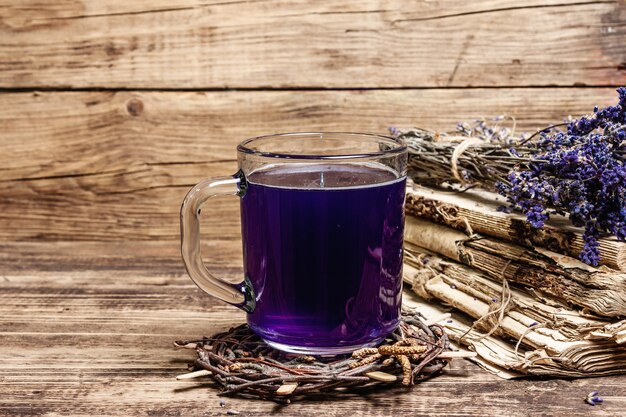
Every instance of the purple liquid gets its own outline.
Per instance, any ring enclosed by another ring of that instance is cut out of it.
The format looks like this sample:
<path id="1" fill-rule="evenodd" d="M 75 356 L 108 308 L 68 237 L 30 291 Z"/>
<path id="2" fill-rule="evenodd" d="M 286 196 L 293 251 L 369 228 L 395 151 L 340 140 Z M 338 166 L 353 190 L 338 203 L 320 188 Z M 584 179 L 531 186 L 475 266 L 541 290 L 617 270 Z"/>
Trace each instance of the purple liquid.
<path id="1" fill-rule="evenodd" d="M 394 330 L 399 323 L 402 283 L 402 254 L 404 215 L 405 178 L 397 179 L 392 172 L 370 165 L 350 164 L 298 165 L 271 168 L 252 173 L 248 179 L 248 189 L 241 202 L 245 274 L 250 279 L 257 300 L 255 309 L 248 317 L 248 323 L 255 332 L 270 343 L 312 349 L 349 347 L 375 344 Z"/>

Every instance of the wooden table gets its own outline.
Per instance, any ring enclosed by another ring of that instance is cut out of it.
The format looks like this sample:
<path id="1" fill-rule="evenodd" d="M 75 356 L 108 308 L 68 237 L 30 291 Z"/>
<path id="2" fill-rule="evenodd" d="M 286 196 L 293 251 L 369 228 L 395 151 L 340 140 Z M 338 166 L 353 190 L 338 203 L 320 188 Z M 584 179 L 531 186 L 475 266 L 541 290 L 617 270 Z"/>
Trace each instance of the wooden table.
<path id="1" fill-rule="evenodd" d="M 0 416 L 113 415 L 181 416 L 186 415 L 225 416 L 228 410 L 237 410 L 242 415 L 266 416 L 271 414 L 313 416 L 499 415 L 516 416 L 538 415 L 623 416 L 626 409 L 626 376 L 576 380 L 542 379 L 504 381 L 463 360 L 454 360 L 442 375 L 409 389 L 397 388 L 335 400 L 300 401 L 284 407 L 271 402 L 225 398 L 226 406 L 221 409 L 217 386 L 209 382 L 183 382 L 174 380 L 195 356 L 195 352 L 173 348 L 173 340 L 206 336 L 243 321 L 245 317 L 240 311 L 215 301 L 198 290 L 185 274 L 179 257 L 177 241 L 138 241 L 121 243 L 83 242 L 0 243 Z M 239 241 L 223 240 L 204 247 L 205 252 L 221 248 L 213 269 L 233 278 L 241 272 L 238 262 Z M 599 390 L 606 401 L 603 405 L 592 407 L 584 403 L 584 398 L 591 390 Z"/>
<path id="2" fill-rule="evenodd" d="M 626 378 L 503 381 L 464 361 L 454 361 L 444 374 L 409 390 L 401 388 L 333 401 L 306 401 L 283 407 L 260 401 L 228 399 L 222 409 L 214 385 L 173 380 L 193 357 L 193 352 L 173 349 L 173 340 L 207 335 L 244 321 L 244 314 L 201 293 L 185 275 L 178 253 L 178 211 L 185 192 L 202 178 L 236 172 L 236 144 L 247 137 L 276 132 L 320 130 L 386 132 L 389 126 L 419 126 L 447 131 L 459 122 L 506 113 L 517 118 L 517 131 L 531 131 L 616 101 L 615 87 L 626 84 L 626 5 L 625 1 L 525 0 L 428 1 L 424 0 L 264 1 L 218 0 L 6 0 L 0 7 L 0 416 L 116 415 L 121 416 L 225 415 L 229 408 L 244 415 L 379 416 L 440 415 L 579 415 L 626 416 Z M 204 252 L 216 271 L 236 279 L 242 273 L 237 200 L 217 199 L 203 215 Z M 607 402 L 593 408 L 582 401 L 588 392 L 598 389 Z"/>

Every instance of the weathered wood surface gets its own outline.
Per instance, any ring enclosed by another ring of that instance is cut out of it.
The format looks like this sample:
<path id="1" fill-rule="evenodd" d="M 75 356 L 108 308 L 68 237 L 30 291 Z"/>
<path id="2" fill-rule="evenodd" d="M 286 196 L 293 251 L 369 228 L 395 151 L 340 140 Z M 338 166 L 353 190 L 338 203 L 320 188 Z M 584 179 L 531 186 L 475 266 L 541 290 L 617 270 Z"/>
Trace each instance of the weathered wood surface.
<path id="1" fill-rule="evenodd" d="M 334 88 L 485 86 L 536 86 L 609 85 L 626 83 L 626 5 L 623 1 L 533 0 L 521 2 L 512 0 L 442 1 L 365 0 L 344 2 L 326 1 L 231 1 L 165 0 L 154 1 L 13 0 L 0 3 L 0 87 L 111 88 Z"/>
<path id="2" fill-rule="evenodd" d="M 201 178 L 235 171 L 235 145 L 247 136 L 284 131 L 335 130 L 384 132 L 391 125 L 448 129 L 460 120 L 505 113 L 515 115 L 522 128 L 535 128 L 615 101 L 611 85 L 626 84 L 626 4 L 622 1 L 539 0 L 421 1 L 322 1 L 158 0 L 154 1 L 0 0 L 0 179 L 0 261 L 0 416 L 69 415 L 225 415 L 228 408 L 246 415 L 410 415 L 588 415 L 616 416 L 626 409 L 626 379 L 617 377 L 588 380 L 502 381 L 463 361 L 456 361 L 444 375 L 410 390 L 394 389 L 332 402 L 324 398 L 283 407 L 264 402 L 227 399 L 227 408 L 221 408 L 213 385 L 174 381 L 194 354 L 173 349 L 172 340 L 207 335 L 244 320 L 244 314 L 201 294 L 185 275 L 178 249 L 178 207 L 187 189 Z M 204 214 L 204 253 L 217 273 L 236 279 L 241 273 L 237 200 L 217 199 Z M 592 409 L 583 402 L 584 395 L 598 388 L 607 402 Z"/>
<path id="3" fill-rule="evenodd" d="M 406 126 L 418 125 L 438 129 L 452 129 L 458 121 L 507 113 L 519 119 L 518 129 L 532 129 L 560 121 L 567 116 L 588 113 L 594 104 L 605 105 L 615 102 L 616 94 L 612 88 L 588 89 L 528 89 L 463 89 L 379 91 L 225 92 L 80 92 L 16 93 L 0 95 L 0 240 L 53 240 L 57 239 L 100 240 L 178 238 L 178 208 L 187 190 L 201 178 L 232 173 L 236 170 L 236 144 L 244 138 L 260 134 L 285 131 L 332 130 L 384 132 L 389 125 Z M 206 236 L 238 237 L 238 203 L 234 197 L 213 200 L 204 216 Z"/>
<path id="4" fill-rule="evenodd" d="M 219 303 L 201 293 L 186 276 L 178 256 L 178 241 L 136 242 L 123 243 L 89 242 L 30 242 L 0 243 L 0 416 L 76 415 L 81 416 L 106 415 L 190 415 L 223 416 L 229 408 L 244 415 L 265 416 L 272 414 L 308 416 L 339 416 L 356 415 L 389 416 L 423 415 L 444 416 L 527 415 L 618 416 L 626 409 L 626 377 L 614 377 L 580 380 L 539 380 L 503 381 L 464 361 L 456 360 L 443 375 L 408 390 L 400 388 L 332 401 L 326 398 L 294 403 L 286 407 L 256 400 L 226 399 L 226 408 L 220 408 L 216 387 L 209 383 L 174 380 L 194 356 L 193 352 L 173 349 L 173 340 L 207 335 L 243 321 L 245 315 L 234 308 Z M 242 272 L 237 257 L 240 243 L 233 241 L 213 242 L 220 249 L 211 269 L 234 278 Z M 583 403 L 586 393 L 598 389 L 606 402 L 593 408 Z"/>

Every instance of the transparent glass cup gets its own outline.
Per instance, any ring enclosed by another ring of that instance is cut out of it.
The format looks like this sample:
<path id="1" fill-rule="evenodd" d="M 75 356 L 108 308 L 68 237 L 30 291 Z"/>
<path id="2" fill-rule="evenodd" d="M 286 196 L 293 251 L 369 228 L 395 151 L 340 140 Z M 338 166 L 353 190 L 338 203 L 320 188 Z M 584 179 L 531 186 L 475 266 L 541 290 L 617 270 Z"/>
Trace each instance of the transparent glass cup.
<path id="1" fill-rule="evenodd" d="M 296 133 L 261 136 L 244 141 L 237 147 L 239 170 L 235 175 L 203 180 L 192 188 L 184 199 L 181 210 L 181 252 L 188 273 L 194 282 L 205 292 L 246 311 L 249 327 L 272 347 L 291 352 L 313 354 L 338 354 L 378 344 L 399 325 L 401 304 L 405 186 L 406 180 L 407 148 L 401 140 L 371 133 Z M 240 283 L 232 284 L 214 276 L 208 271 L 201 258 L 199 220 L 201 208 L 209 198 L 221 195 L 239 195 L 240 202 L 244 267 L 244 278 Z"/>

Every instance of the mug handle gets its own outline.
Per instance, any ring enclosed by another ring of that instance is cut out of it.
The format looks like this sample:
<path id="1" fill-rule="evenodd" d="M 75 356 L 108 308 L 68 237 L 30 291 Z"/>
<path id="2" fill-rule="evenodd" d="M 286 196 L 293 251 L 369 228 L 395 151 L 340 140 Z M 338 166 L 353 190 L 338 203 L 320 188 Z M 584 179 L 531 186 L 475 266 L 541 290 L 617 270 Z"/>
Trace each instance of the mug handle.
<path id="1" fill-rule="evenodd" d="M 249 313 L 255 309 L 255 298 L 251 284 L 246 276 L 240 284 L 229 283 L 211 274 L 203 263 L 200 248 L 200 226 L 199 217 L 203 205 L 211 197 L 227 195 L 235 195 L 241 197 L 245 194 L 246 184 L 244 174 L 240 171 L 232 176 L 217 177 L 203 180 L 192 188 L 185 197 L 181 207 L 181 254 L 188 274 L 198 287 L 207 293 L 241 309 Z"/>

